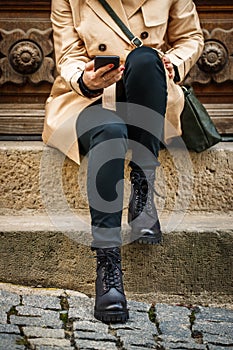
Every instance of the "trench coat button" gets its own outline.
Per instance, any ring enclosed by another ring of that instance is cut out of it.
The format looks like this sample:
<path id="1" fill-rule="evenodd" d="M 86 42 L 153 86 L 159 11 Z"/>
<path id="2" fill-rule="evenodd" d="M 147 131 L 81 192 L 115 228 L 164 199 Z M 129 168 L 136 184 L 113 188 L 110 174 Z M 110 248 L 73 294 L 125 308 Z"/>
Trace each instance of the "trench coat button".
<path id="1" fill-rule="evenodd" d="M 103 52 L 104 51 L 106 51 L 106 47 L 107 48 L 105 44 L 100 44 L 99 46 L 99 50 Z"/>
<path id="2" fill-rule="evenodd" d="M 143 39 L 149 38 L 147 37 L 149 36 L 148 32 L 145 31 L 141 33 L 140 38 Z"/>

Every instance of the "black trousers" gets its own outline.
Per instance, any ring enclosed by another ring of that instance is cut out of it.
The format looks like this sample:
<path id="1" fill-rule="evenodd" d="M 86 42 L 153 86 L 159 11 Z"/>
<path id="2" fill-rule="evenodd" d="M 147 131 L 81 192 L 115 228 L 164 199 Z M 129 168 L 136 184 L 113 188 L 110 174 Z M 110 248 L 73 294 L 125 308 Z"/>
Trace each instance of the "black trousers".
<path id="1" fill-rule="evenodd" d="M 132 149 L 132 158 L 130 164 L 132 168 L 137 167 L 154 170 L 159 164 L 157 159 L 163 134 L 164 117 L 166 109 L 167 89 L 164 67 L 156 51 L 147 47 L 141 47 L 132 51 L 127 57 L 123 80 L 117 84 L 117 107 L 115 112 L 102 108 L 100 102 L 94 104 L 83 111 L 77 119 L 77 132 L 80 150 L 83 155 L 88 155 L 88 174 L 87 189 L 92 223 L 93 247 L 112 247 L 121 245 L 121 223 L 123 200 L 123 188 L 125 156 L 128 148 Z"/>

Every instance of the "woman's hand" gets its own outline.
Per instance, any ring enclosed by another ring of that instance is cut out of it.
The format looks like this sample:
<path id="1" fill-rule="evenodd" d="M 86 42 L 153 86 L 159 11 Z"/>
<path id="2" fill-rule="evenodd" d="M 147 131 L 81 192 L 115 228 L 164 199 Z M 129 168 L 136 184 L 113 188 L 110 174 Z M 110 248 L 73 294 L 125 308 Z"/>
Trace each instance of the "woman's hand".
<path id="1" fill-rule="evenodd" d="M 117 69 L 111 70 L 112 69 L 114 65 L 113 64 L 109 64 L 94 71 L 94 59 L 86 64 L 83 76 L 83 81 L 87 88 L 91 90 L 96 90 L 100 89 L 105 88 L 120 80 L 122 77 L 124 69 L 125 69 L 123 65 L 119 66 Z"/>
<path id="2" fill-rule="evenodd" d="M 162 60 L 166 69 L 167 69 L 169 78 L 172 79 L 174 79 L 175 75 L 175 73 L 173 65 L 170 60 L 170 58 L 164 55 L 162 58 Z"/>

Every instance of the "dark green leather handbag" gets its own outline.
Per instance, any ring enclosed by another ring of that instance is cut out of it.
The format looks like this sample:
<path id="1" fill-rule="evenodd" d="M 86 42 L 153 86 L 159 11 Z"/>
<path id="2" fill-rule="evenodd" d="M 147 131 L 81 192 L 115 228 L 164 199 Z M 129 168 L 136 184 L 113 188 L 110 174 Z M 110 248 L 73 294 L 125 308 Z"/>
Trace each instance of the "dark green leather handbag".
<path id="1" fill-rule="evenodd" d="M 185 103 L 184 108 L 182 112 L 181 117 L 182 138 L 187 148 L 196 152 L 201 152 L 207 149 L 221 141 L 221 137 L 217 130 L 206 109 L 194 94 L 192 87 L 181 86 L 183 90 L 185 99 Z"/>

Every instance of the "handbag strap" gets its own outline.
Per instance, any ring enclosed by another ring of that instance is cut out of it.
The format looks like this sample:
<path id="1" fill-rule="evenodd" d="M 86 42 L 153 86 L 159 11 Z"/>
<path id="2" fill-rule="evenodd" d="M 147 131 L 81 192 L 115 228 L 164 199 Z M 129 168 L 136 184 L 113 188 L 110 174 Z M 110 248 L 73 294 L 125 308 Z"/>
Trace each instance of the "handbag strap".
<path id="1" fill-rule="evenodd" d="M 127 37 L 135 47 L 139 47 L 143 45 L 143 42 L 129 30 L 129 29 L 123 22 L 112 8 L 105 0 L 99 0 L 99 1 L 110 16 L 120 28 L 122 31 Z"/>

